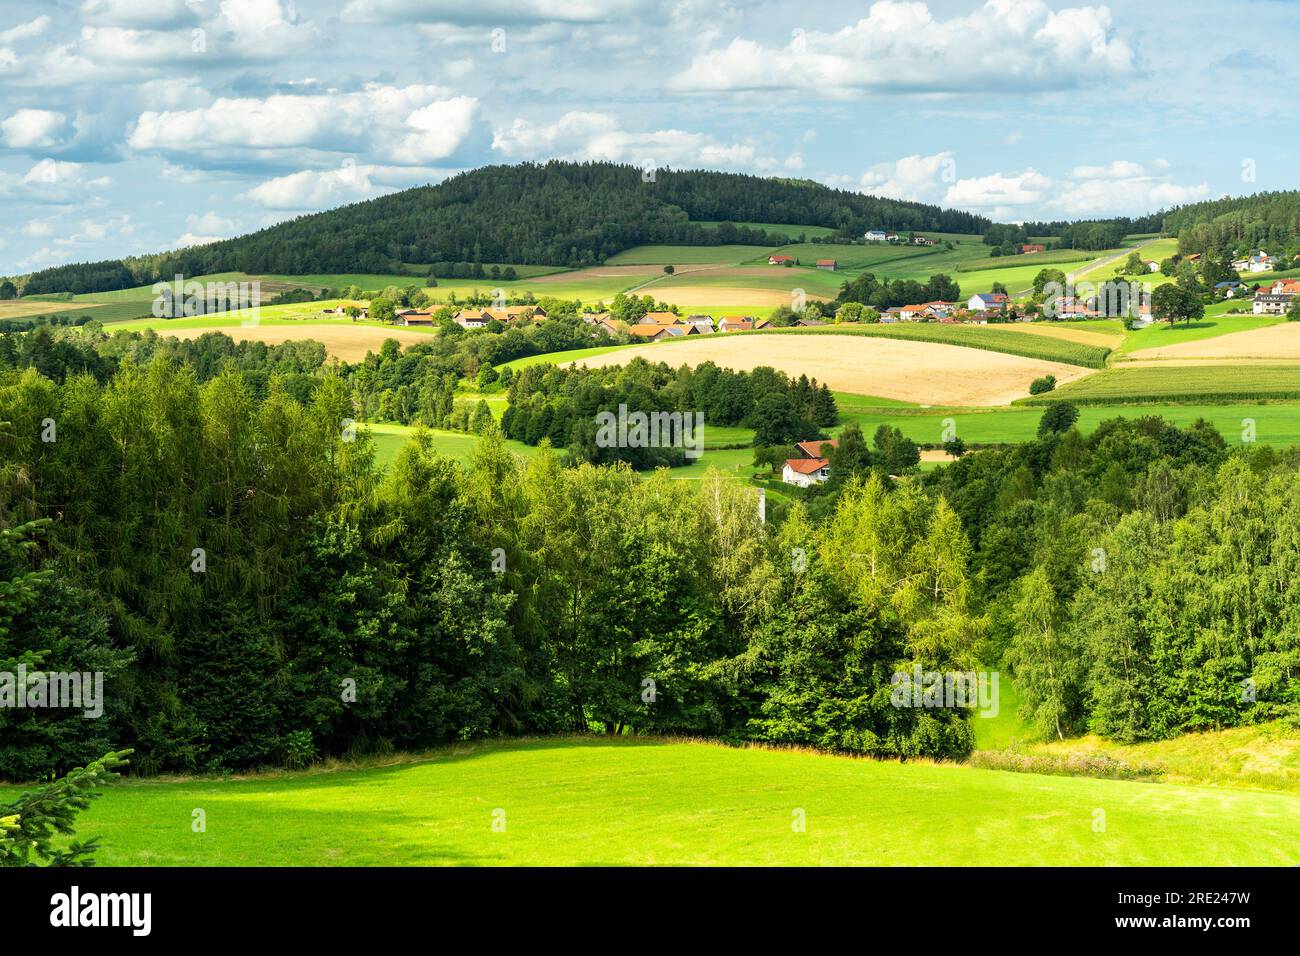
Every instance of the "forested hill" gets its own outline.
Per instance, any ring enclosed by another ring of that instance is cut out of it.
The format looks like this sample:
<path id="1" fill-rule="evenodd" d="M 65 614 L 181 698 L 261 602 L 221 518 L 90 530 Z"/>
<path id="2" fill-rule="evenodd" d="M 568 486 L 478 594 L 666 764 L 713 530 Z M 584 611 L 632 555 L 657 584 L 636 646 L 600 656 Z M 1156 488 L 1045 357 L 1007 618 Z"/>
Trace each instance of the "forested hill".
<path id="1" fill-rule="evenodd" d="M 558 162 L 486 167 L 455 176 L 438 185 L 421 187 L 285 222 L 245 236 L 185 250 L 118 261 L 55 267 L 28 277 L 23 294 L 102 291 L 147 283 L 182 273 L 193 276 L 228 271 L 280 274 L 400 272 L 442 261 L 580 266 L 597 263 L 622 250 L 648 242 L 705 245 L 731 243 L 783 244 L 784 239 L 755 229 L 702 227 L 691 220 L 824 226 L 857 237 L 870 228 L 982 233 L 992 224 L 984 217 L 925 204 L 877 198 L 805 181 L 702 171 L 657 170 L 651 182 L 636 167 L 609 163 Z"/>
<path id="2" fill-rule="evenodd" d="M 1274 191 L 1243 197 L 1228 197 L 1184 206 L 1171 211 L 1165 216 L 1165 230 L 1179 236 L 1181 250 L 1185 252 L 1203 252 L 1244 245 L 1274 249 L 1294 246 L 1300 238 L 1300 191 Z"/>

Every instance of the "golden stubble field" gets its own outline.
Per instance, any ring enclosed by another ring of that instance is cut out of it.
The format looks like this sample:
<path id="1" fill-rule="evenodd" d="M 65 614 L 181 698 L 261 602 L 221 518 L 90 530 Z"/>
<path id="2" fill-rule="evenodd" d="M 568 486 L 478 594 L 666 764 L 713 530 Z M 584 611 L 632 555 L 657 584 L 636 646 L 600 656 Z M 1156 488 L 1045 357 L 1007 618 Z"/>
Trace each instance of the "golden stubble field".
<path id="1" fill-rule="evenodd" d="M 1235 332 L 1212 338 L 1132 351 L 1123 364 L 1127 366 L 1155 364 L 1165 365 L 1182 364 L 1213 364 L 1227 362 L 1248 363 L 1262 361 L 1283 362 L 1300 361 L 1300 323 L 1285 323 L 1248 330 Z"/>
<path id="2" fill-rule="evenodd" d="M 829 385 L 831 389 L 930 405 L 1002 406 L 1026 395 L 1032 379 L 1052 373 L 1061 385 L 1090 375 L 1094 371 L 1076 366 L 951 345 L 852 335 L 718 335 L 655 344 L 649 347 L 613 352 L 581 360 L 591 368 L 622 364 L 635 357 L 676 366 L 710 362 L 741 371 L 767 365 L 795 376 L 805 374 Z"/>

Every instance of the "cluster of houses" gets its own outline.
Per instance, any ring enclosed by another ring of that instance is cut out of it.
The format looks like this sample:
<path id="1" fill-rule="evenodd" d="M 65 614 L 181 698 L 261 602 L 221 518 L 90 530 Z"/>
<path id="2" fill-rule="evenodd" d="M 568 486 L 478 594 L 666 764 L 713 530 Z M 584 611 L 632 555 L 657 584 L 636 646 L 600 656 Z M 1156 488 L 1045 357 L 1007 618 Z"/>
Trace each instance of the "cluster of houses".
<path id="1" fill-rule="evenodd" d="M 869 242 L 903 243 L 904 239 L 897 233 L 884 230 L 874 229 L 866 231 L 863 238 Z M 922 246 L 936 246 L 936 241 L 920 235 L 914 235 L 907 240 L 908 244 Z"/>
<path id="2" fill-rule="evenodd" d="M 770 321 L 749 316 L 724 316 L 715 322 L 711 316 L 700 314 L 682 316 L 667 311 L 653 311 L 645 314 L 638 322 L 627 327 L 626 331 L 633 337 L 654 341 L 685 336 L 760 330 L 771 326 Z M 585 313 L 583 319 L 587 324 L 604 329 L 611 334 L 618 334 L 624 327 L 612 319 L 609 313 Z M 799 323 L 808 325 L 822 324 L 819 320 L 807 319 Z"/>
<path id="3" fill-rule="evenodd" d="M 1278 280 L 1268 287 L 1260 287 L 1253 300 L 1252 310 L 1255 315 L 1282 315 L 1287 313 L 1300 293 L 1300 279 Z"/>
<path id="4" fill-rule="evenodd" d="M 1276 264 L 1274 258 L 1261 249 L 1257 254 L 1253 254 L 1246 257 L 1240 258 L 1232 261 L 1231 266 L 1237 273 L 1258 273 L 1275 270 Z"/>
<path id="5" fill-rule="evenodd" d="M 828 480 L 830 471 L 829 460 L 825 455 L 826 449 L 837 447 L 838 443 L 834 440 L 823 440 L 819 441 L 808 441 L 797 443 L 796 448 L 801 457 L 785 460 L 781 477 L 784 483 L 804 488 Z"/>
<path id="6" fill-rule="evenodd" d="M 1010 303 L 1009 296 L 1003 293 L 980 293 L 972 296 L 964 303 L 937 300 L 924 303 L 889 308 L 880 313 L 880 322 L 885 325 L 900 322 L 918 322 L 937 321 L 942 323 L 973 322 L 985 325 L 989 319 L 1000 314 Z"/>

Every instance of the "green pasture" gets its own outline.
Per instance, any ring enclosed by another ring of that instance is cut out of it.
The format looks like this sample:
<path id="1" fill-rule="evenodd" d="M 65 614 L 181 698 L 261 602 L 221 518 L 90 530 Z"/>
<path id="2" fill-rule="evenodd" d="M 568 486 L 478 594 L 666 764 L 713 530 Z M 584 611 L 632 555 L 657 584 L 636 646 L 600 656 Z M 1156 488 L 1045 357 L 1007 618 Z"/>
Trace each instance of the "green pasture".
<path id="1" fill-rule="evenodd" d="M 362 766 L 226 778 L 127 780 L 107 789 L 79 819 L 78 838 L 99 837 L 102 866 L 497 865 L 853 865 L 1294 866 L 1300 863 L 1300 799 L 1292 794 L 1004 772 L 950 764 L 880 761 L 814 753 L 635 738 L 556 738 L 460 744 L 419 758 L 399 757 Z M 196 808 L 204 812 L 204 833 L 192 828 Z M 1094 824 L 1104 810 L 1104 829 Z"/>

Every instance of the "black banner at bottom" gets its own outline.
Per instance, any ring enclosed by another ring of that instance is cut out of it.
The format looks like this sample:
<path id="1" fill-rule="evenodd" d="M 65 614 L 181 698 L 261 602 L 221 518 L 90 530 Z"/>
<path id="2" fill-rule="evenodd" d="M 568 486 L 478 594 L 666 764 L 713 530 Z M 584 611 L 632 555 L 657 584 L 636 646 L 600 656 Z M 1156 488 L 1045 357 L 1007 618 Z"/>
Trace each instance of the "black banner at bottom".
<path id="1" fill-rule="evenodd" d="M 706 926 L 765 945 L 832 920 L 928 932 L 959 923 L 974 931 L 987 919 L 989 932 L 1047 931 L 1059 940 L 1132 935 L 1234 939 L 1244 933 L 1278 933 L 1293 927 L 1300 873 L 1291 869 L 632 869 L 32 869 L 0 870 L 0 896 L 11 941 L 46 935 L 161 942 L 245 940 L 254 929 L 258 938 L 340 943 L 352 938 L 374 942 L 376 934 L 426 931 L 432 926 L 499 944 L 513 935 L 536 942 L 539 926 L 565 927 L 587 939 L 594 932 L 657 934 Z"/>

